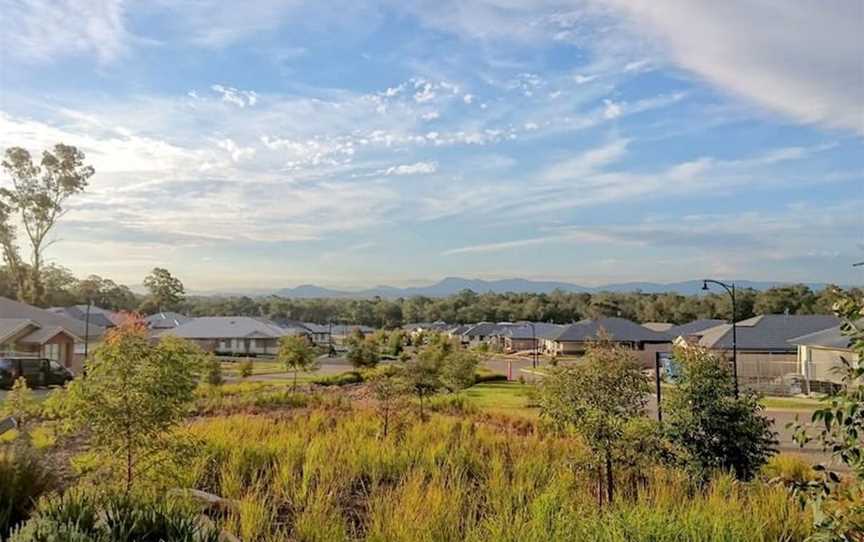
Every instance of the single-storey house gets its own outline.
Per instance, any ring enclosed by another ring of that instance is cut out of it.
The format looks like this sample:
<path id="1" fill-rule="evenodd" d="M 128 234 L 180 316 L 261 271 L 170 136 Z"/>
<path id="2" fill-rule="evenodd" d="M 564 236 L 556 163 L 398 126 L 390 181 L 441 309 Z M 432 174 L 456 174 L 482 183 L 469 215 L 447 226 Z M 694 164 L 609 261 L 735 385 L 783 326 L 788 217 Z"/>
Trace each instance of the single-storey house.
<path id="1" fill-rule="evenodd" d="M 737 322 L 737 353 L 739 382 L 766 392 L 784 394 L 803 392 L 803 376 L 800 371 L 797 346 L 790 343 L 791 339 L 837 326 L 840 322 L 837 317 L 824 315 L 801 315 L 767 314 Z M 687 341 L 718 353 L 730 360 L 732 355 L 732 325 L 725 323 L 697 333 L 698 341 Z"/>
<path id="2" fill-rule="evenodd" d="M 567 326 L 556 335 L 542 341 L 545 352 L 554 355 L 583 355 L 589 343 L 596 341 L 604 336 L 612 342 L 632 349 L 637 353 L 637 357 L 641 363 L 647 367 L 653 367 L 658 352 L 667 352 L 671 350 L 672 340 L 668 334 L 651 330 L 641 325 L 626 319 L 617 317 L 609 317 L 596 320 L 584 320 Z"/>
<path id="3" fill-rule="evenodd" d="M 268 320 L 244 316 L 228 316 L 226 317 L 202 317 L 192 319 L 174 328 L 162 331 L 159 336 L 172 335 L 192 341 L 206 351 L 222 355 L 253 356 L 270 356 L 278 353 L 279 341 L 283 336 L 305 335 L 309 334 L 296 328 L 284 328 Z"/>
<path id="4" fill-rule="evenodd" d="M 502 331 L 500 336 L 503 340 L 503 351 L 507 353 L 522 351 L 531 351 L 540 346 L 544 340 L 555 337 L 562 331 L 565 326 L 542 322 L 533 323 L 533 329 L 531 323 L 520 323 L 512 326 L 508 326 Z"/>
<path id="5" fill-rule="evenodd" d="M 641 324 L 641 325 L 653 331 L 662 332 L 666 332 L 670 330 L 674 325 L 673 323 L 665 322 L 645 322 Z"/>
<path id="6" fill-rule="evenodd" d="M 158 312 L 143 319 L 148 328 L 155 333 L 161 331 L 168 329 L 172 329 L 184 324 L 191 320 L 193 318 L 174 312 Z"/>
<path id="7" fill-rule="evenodd" d="M 664 332 L 677 342 L 686 341 L 691 344 L 697 342 L 704 331 L 724 324 L 727 321 L 718 319 L 698 319 L 688 323 L 674 326 Z"/>
<path id="8" fill-rule="evenodd" d="M 90 325 L 96 325 L 106 329 L 114 327 L 122 323 L 124 316 L 120 313 L 92 305 L 88 309 L 88 305 L 75 305 L 64 307 L 53 307 L 46 310 L 87 323 L 89 321 Z"/>
<path id="9" fill-rule="evenodd" d="M 330 327 L 331 326 L 308 322 L 301 322 L 300 326 L 308 331 L 314 344 L 319 345 L 329 345 L 331 341 Z"/>
<path id="10" fill-rule="evenodd" d="M 860 361 L 857 353 L 852 350 L 850 336 L 842 334 L 841 325 L 791 339 L 789 343 L 797 347 L 797 359 L 799 366 L 799 372 L 804 376 L 804 393 L 826 393 L 842 384 L 842 374 L 843 361 L 852 362 Z M 864 327 L 864 319 L 858 324 Z"/>
<path id="11" fill-rule="evenodd" d="M 53 360 L 76 373 L 81 373 L 83 366 L 83 346 L 86 336 L 91 344 L 100 340 L 106 331 L 102 326 L 92 325 L 85 329 L 85 323 L 70 317 L 6 298 L 0 297 L 0 353 L 26 354 L 43 357 Z"/>

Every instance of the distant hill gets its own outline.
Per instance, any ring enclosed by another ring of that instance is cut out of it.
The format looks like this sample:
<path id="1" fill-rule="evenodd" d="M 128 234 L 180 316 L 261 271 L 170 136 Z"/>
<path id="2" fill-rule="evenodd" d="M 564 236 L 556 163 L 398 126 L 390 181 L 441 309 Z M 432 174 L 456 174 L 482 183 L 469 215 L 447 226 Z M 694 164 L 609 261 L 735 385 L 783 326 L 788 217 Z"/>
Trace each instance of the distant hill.
<path id="1" fill-rule="evenodd" d="M 702 292 L 702 280 L 695 280 L 665 284 L 648 282 L 637 282 L 610 284 L 596 287 L 588 287 L 570 283 L 550 281 L 534 281 L 520 278 L 497 280 L 468 279 L 455 277 L 449 277 L 428 286 L 400 288 L 388 286 L 382 286 L 356 291 L 330 289 L 313 285 L 301 285 L 294 288 L 285 288 L 272 292 L 276 295 L 289 298 L 355 298 L 359 299 L 376 297 L 389 298 L 421 296 L 432 297 L 446 297 L 467 289 L 480 293 L 505 293 L 509 292 L 526 293 L 550 293 L 556 289 L 570 293 L 625 292 L 663 293 L 670 292 L 686 295 L 698 294 Z M 736 282 L 736 287 L 762 290 L 791 283 L 741 280 Z M 825 287 L 825 283 L 809 283 L 809 287 L 814 290 L 820 290 Z M 711 287 L 715 292 L 717 287 Z"/>

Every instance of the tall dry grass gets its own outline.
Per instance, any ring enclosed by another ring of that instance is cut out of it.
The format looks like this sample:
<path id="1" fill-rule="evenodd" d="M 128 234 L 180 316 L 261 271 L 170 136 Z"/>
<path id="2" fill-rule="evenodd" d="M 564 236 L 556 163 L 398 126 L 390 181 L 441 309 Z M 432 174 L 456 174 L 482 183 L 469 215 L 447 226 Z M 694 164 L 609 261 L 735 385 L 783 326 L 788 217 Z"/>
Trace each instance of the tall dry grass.
<path id="1" fill-rule="evenodd" d="M 196 455 L 175 473 L 175 479 L 237 501 L 237 510 L 224 519 L 223 525 L 249 542 L 282 540 L 319 541 L 365 540 L 376 541 L 547 541 L 552 540 L 629 541 L 798 541 L 806 538 L 811 518 L 782 487 L 761 481 L 743 484 L 723 475 L 704 488 L 673 468 L 645 467 L 613 506 L 598 511 L 589 467 L 591 459 L 577 442 L 536 431 L 521 435 L 473 417 L 461 418 L 437 416 L 424 423 L 410 419 L 385 439 L 380 438 L 380 423 L 370 411 L 308 410 L 285 419 L 243 414 L 198 420 L 185 429 L 202 443 Z"/>

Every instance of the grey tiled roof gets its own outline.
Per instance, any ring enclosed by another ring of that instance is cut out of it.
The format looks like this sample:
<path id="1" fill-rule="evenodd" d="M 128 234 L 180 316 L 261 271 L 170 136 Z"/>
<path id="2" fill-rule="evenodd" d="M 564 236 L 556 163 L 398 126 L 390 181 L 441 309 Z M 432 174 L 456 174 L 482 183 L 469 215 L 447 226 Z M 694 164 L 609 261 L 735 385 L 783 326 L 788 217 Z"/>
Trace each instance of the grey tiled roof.
<path id="1" fill-rule="evenodd" d="M 653 331 L 627 319 L 615 317 L 610 317 L 597 320 L 584 320 L 566 327 L 553 339 L 564 342 L 579 342 L 591 340 L 596 340 L 604 331 L 612 341 L 626 342 L 671 342 L 671 339 L 667 333 Z"/>
<path id="2" fill-rule="evenodd" d="M 851 337 L 843 334 L 840 325 L 837 326 L 790 339 L 788 343 L 796 345 L 813 346 L 833 349 L 848 350 L 851 346 Z M 855 323 L 860 327 L 864 326 L 864 320 Z"/>
<path id="3" fill-rule="evenodd" d="M 665 332 L 674 338 L 697 335 L 706 330 L 726 323 L 726 321 L 717 319 L 698 319 L 688 323 L 672 327 Z"/>
<path id="4" fill-rule="evenodd" d="M 191 318 L 175 312 L 160 312 L 149 316 L 144 319 L 149 328 L 158 330 L 159 329 L 171 329 L 179 326 L 191 320 Z"/>
<path id="5" fill-rule="evenodd" d="M 295 328 L 283 328 L 268 320 L 242 316 L 232 317 L 207 317 L 195 318 L 175 328 L 166 330 L 162 333 L 190 339 L 217 339 L 240 338 L 278 338 L 284 336 L 295 335 L 301 333 Z"/>
<path id="6" fill-rule="evenodd" d="M 113 327 L 119 323 L 120 315 L 115 312 L 95 306 L 91 306 L 89 312 L 89 325 L 96 325 L 107 328 Z M 88 318 L 87 309 L 87 305 L 75 305 L 66 307 L 53 307 L 46 310 L 87 323 Z"/>
<path id="7" fill-rule="evenodd" d="M 530 339 L 534 337 L 542 339 L 557 337 L 566 326 L 542 322 L 535 322 L 533 331 L 530 324 L 522 323 L 512 326 L 503 331 L 502 335 L 514 339 Z"/>
<path id="8" fill-rule="evenodd" d="M 823 330 L 839 325 L 840 321 L 837 317 L 821 315 L 761 315 L 737 323 L 737 349 L 742 350 L 767 351 L 781 351 L 785 352 L 794 351 L 795 347 L 788 341 L 793 338 Z M 698 343 L 702 346 L 714 349 L 732 349 L 732 326 L 728 324 L 723 324 L 704 331 Z"/>
<path id="9" fill-rule="evenodd" d="M 79 339 L 83 339 L 85 335 L 85 323 L 73 318 L 35 307 L 6 298 L 0 296 L 0 319 L 31 319 L 43 328 L 60 327 Z M 91 324 L 89 328 L 89 335 L 90 339 L 100 337 L 105 333 L 105 328 Z"/>

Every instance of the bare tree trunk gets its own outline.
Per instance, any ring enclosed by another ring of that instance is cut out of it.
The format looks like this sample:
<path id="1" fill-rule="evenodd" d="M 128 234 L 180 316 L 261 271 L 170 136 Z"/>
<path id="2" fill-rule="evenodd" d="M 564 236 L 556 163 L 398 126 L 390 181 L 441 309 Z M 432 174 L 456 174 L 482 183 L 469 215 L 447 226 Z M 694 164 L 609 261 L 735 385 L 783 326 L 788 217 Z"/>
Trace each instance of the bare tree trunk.
<path id="1" fill-rule="evenodd" d="M 604 492 L 603 483 L 603 472 L 602 467 L 599 463 L 597 466 L 597 481 L 596 492 L 598 503 L 598 508 L 602 509 L 603 505 L 603 496 Z"/>
<path id="2" fill-rule="evenodd" d="M 389 429 L 389 416 L 390 412 L 389 405 L 385 405 L 383 412 L 384 413 L 383 436 L 385 438 L 387 437 Z"/>
<path id="3" fill-rule="evenodd" d="M 607 449 L 605 455 L 606 478 L 607 484 L 607 502 L 611 505 L 613 501 L 614 493 L 614 488 L 613 469 L 612 465 L 611 450 Z"/>

